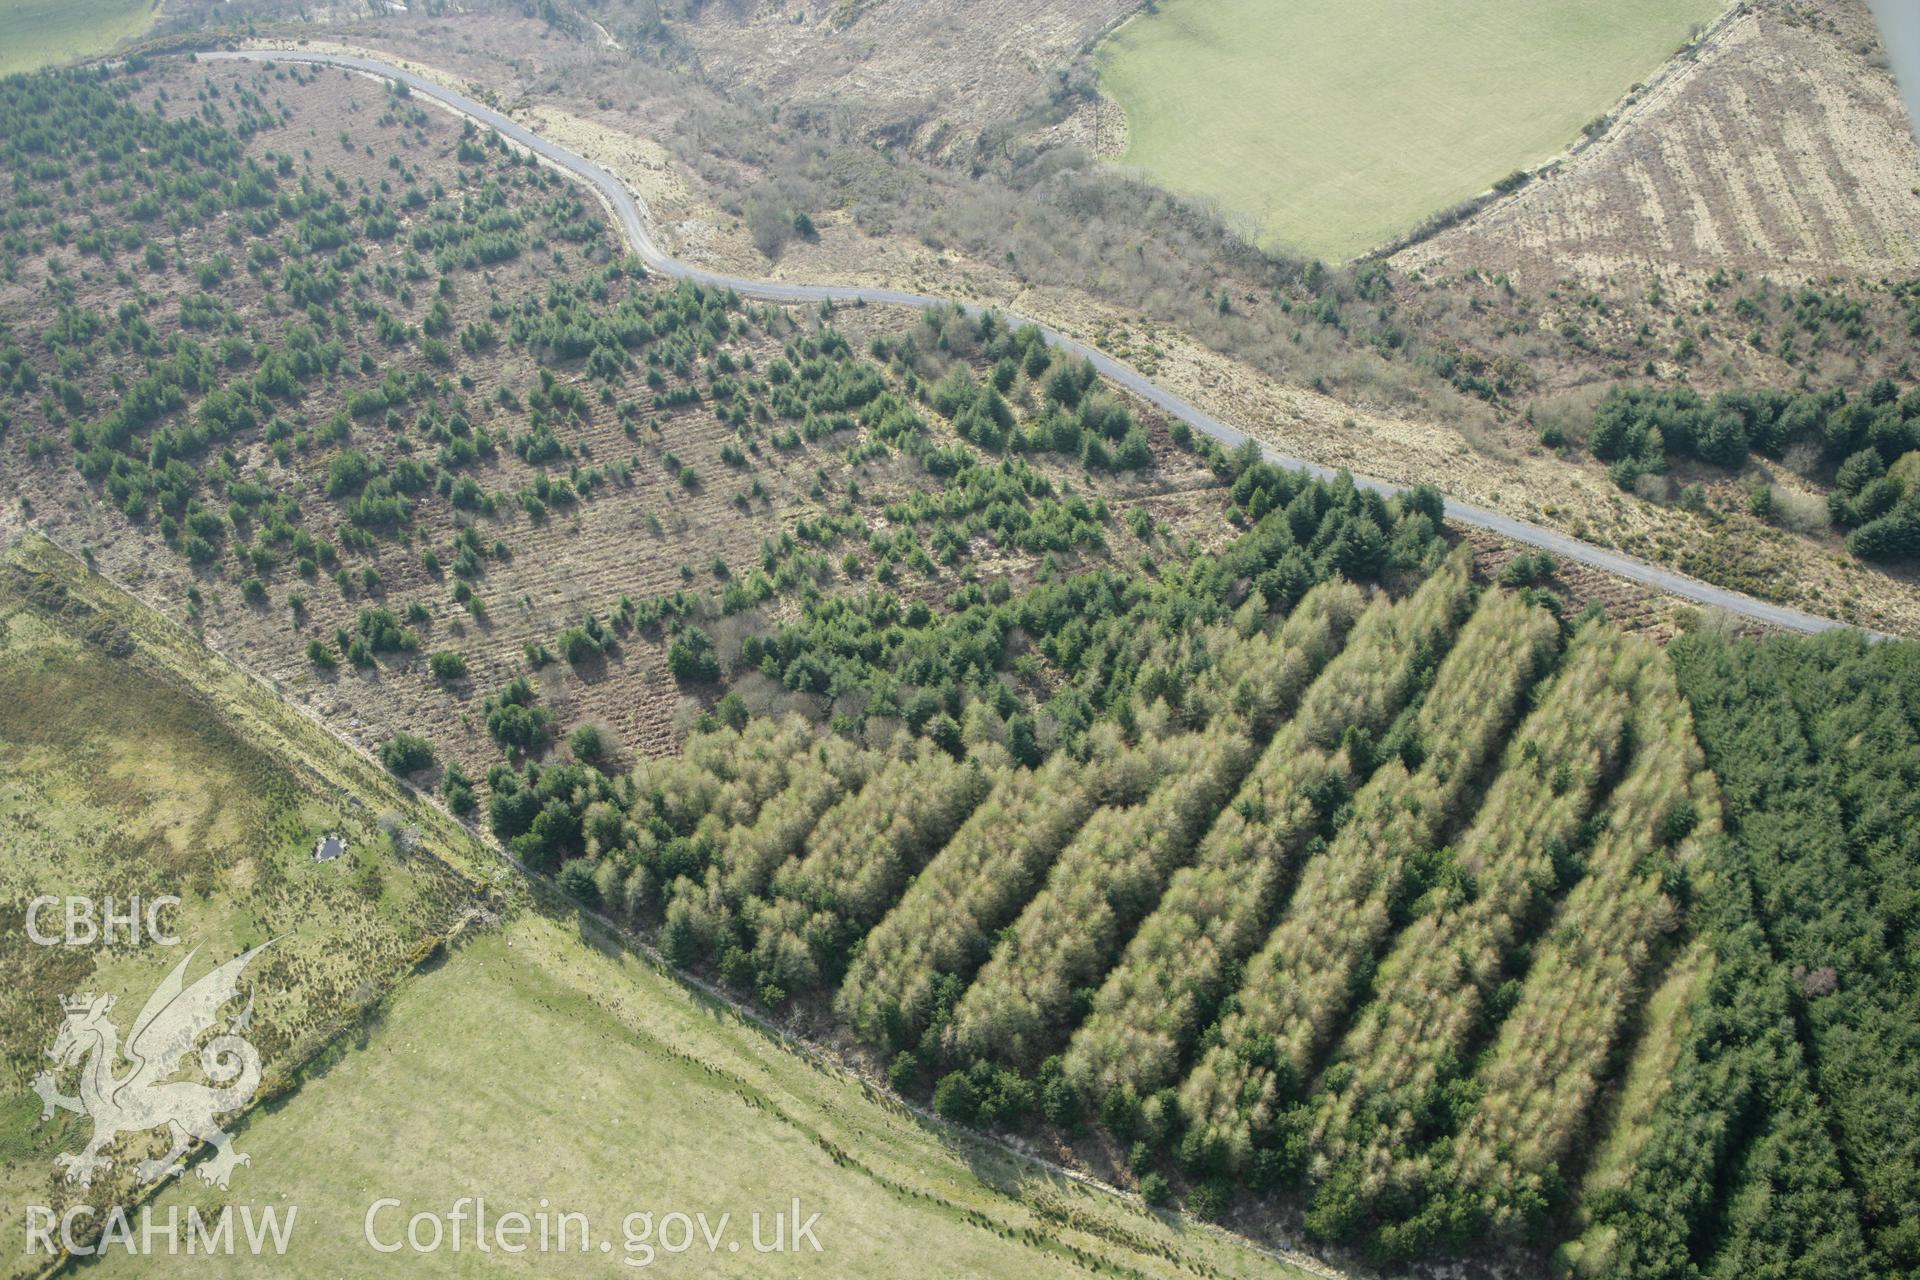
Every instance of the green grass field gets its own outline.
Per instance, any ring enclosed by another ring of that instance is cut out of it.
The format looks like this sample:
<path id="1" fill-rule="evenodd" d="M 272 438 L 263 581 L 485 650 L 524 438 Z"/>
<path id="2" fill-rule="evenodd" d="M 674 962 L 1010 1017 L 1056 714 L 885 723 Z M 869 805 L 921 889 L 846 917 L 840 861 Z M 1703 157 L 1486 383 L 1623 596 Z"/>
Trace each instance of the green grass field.
<path id="1" fill-rule="evenodd" d="M 16 73 L 108 51 L 119 42 L 142 34 L 152 25 L 158 7 L 153 0 L 0 0 L 0 75 Z"/>
<path id="2" fill-rule="evenodd" d="M 287 1266 L 307 1275 L 478 1274 L 502 1267 L 621 1275 L 630 1255 L 624 1223 L 633 1212 L 729 1214 L 739 1250 L 710 1253 L 697 1234 L 692 1252 L 653 1259 L 662 1272 L 716 1277 L 745 1275 L 1069 1277 L 1097 1260 L 1104 1274 L 1171 1277 L 1197 1265 L 1218 1276 L 1299 1275 L 1208 1230 L 1160 1217 L 929 1125 L 846 1076 L 788 1052 L 723 1006 L 700 998 L 569 914 L 526 911 L 500 932 L 474 937 L 438 967 L 409 979 L 369 1037 L 323 1060 L 290 1101 L 251 1117 L 239 1137 L 255 1161 L 230 1203 L 299 1207 Z M 485 1195 L 489 1214 L 579 1211 L 592 1223 L 592 1260 L 541 1255 L 376 1253 L 364 1237 L 368 1207 L 386 1197 L 405 1206 L 376 1219 L 376 1235 L 389 1244 L 414 1212 L 445 1214 L 458 1197 Z M 768 1258 L 750 1248 L 751 1214 L 763 1213 L 763 1234 L 797 1197 L 822 1248 Z M 249 1259 L 131 1258 L 108 1257 L 104 1275 L 253 1275 Z M 189 1178 L 154 1203 L 216 1213 L 223 1199 Z"/>
<path id="3" fill-rule="evenodd" d="M 1709 22 L 1725 0 L 1467 0 L 1443 6 L 1392 0 L 1163 0 L 1158 9 L 1124 24 L 1099 51 L 1103 89 L 1127 109 L 1131 140 L 1125 159 L 1176 191 L 1215 199 L 1227 212 L 1250 220 L 1263 244 L 1342 261 L 1412 228 L 1430 214 L 1486 189 L 1504 175 L 1557 154 L 1634 83 L 1650 75 L 1687 37 L 1690 24 Z"/>

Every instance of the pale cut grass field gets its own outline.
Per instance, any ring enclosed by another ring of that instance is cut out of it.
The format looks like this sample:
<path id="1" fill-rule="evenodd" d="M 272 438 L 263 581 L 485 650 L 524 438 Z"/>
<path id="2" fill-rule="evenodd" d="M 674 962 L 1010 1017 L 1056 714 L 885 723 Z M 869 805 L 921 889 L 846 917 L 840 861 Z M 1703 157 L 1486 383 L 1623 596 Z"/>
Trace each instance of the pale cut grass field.
<path id="1" fill-rule="evenodd" d="M 1443 5 L 1389 0 L 1164 0 L 1158 9 L 1124 24 L 1098 51 L 1103 89 L 1126 109 L 1131 138 L 1124 160 L 1175 191 L 1211 198 L 1252 226 L 1260 242 L 1339 262 L 1390 240 L 1435 213 L 1561 151 L 1634 84 L 1647 78 L 1688 39 L 1692 25 L 1711 22 L 1725 0 L 1459 0 Z"/>
<path id="2" fill-rule="evenodd" d="M 0 75 L 22 72 L 108 51 L 119 42 L 145 33 L 158 12 L 155 0 L 0 0 Z"/>
<path id="3" fill-rule="evenodd" d="M 879 1279 L 936 1275 L 1034 1278 L 1085 1275 L 1088 1262 L 1125 1275 L 1304 1276 L 1210 1231 L 1050 1176 L 970 1139 L 954 1139 L 839 1073 L 787 1052 L 724 1006 L 699 998 L 566 911 L 522 914 L 502 931 L 476 937 L 402 986 L 386 1016 L 357 1044 L 322 1062 L 290 1100 L 248 1118 L 237 1140 L 254 1158 L 225 1198 L 189 1175 L 158 1197 L 155 1207 L 298 1206 L 292 1246 L 279 1267 L 298 1275 L 475 1275 L 505 1270 L 612 1275 L 642 1270 L 622 1224 L 634 1212 L 731 1215 L 726 1240 L 711 1253 L 696 1226 L 693 1251 L 651 1259 L 662 1273 L 708 1277 L 811 1275 Z M 593 1228 L 587 1256 L 477 1254 L 470 1240 L 461 1252 L 379 1254 L 365 1242 L 368 1206 L 390 1196 L 405 1206 L 375 1220 L 381 1244 L 392 1243 L 415 1212 L 445 1213 L 460 1196 L 485 1196 L 490 1219 L 512 1211 L 582 1212 Z M 117 1252 L 99 1270 L 107 1275 L 256 1275 L 251 1258 L 129 1258 Z M 761 1213 L 763 1241 L 797 1197 L 821 1247 L 769 1258 L 752 1249 L 752 1214 Z"/>

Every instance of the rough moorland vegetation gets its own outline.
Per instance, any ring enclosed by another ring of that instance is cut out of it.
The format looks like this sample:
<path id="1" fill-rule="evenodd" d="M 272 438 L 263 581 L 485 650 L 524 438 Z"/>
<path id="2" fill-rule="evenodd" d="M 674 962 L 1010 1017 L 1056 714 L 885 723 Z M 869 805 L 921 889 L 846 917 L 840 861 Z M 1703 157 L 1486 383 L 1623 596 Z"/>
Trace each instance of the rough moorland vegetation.
<path id="1" fill-rule="evenodd" d="M 1672 63 L 1690 107 L 1677 113 L 1664 90 L 1591 123 L 1595 153 L 1628 152 L 1630 168 L 1582 163 L 1478 214 L 1479 201 L 1442 213 L 1435 226 L 1463 217 L 1474 251 L 1418 252 L 1341 269 L 1254 248 L 1221 217 L 1100 161 L 1098 81 L 1073 30 L 1101 31 L 1100 7 L 1048 5 L 1047 30 L 955 15 L 951 6 L 831 5 L 766 24 L 731 6 L 606 0 L 594 9 L 475 0 L 454 14 L 429 5 L 358 16 L 274 0 L 198 1 L 170 7 L 162 23 L 184 45 L 249 36 L 340 41 L 423 63 L 470 84 L 520 83 L 551 136 L 613 167 L 646 195 L 675 251 L 703 266 L 757 275 L 882 283 L 1007 302 L 1101 345 L 1291 453 L 1407 482 L 1425 479 L 1470 500 L 1748 594 L 1889 631 L 1911 631 L 1920 601 L 1904 574 L 1856 557 L 1835 568 L 1846 531 L 1823 516 L 1834 468 L 1805 450 L 1736 471 L 1680 466 L 1635 485 L 1641 501 L 1623 502 L 1583 446 L 1593 399 L 1623 378 L 1670 388 L 1842 387 L 1854 398 L 1883 375 L 1911 385 L 1904 361 L 1911 285 L 1902 278 L 1912 143 L 1862 4 L 1814 15 L 1788 0 L 1745 5 L 1751 17 Z M 1796 171 L 1809 129 L 1837 140 L 1820 158 L 1825 178 L 1751 204 L 1741 153 Z M 938 74 L 960 89 L 893 95 L 923 74 L 883 87 L 871 68 L 916 58 L 925 38 L 939 39 Z M 1738 114 L 1743 151 L 1719 144 L 1727 95 L 1775 105 Z M 733 59 L 760 42 L 783 71 L 766 82 Z M 1813 54 L 1821 73 L 1782 83 L 1764 69 Z M 1514 209 L 1532 210 L 1524 245 L 1504 234 Z M 821 89 L 855 73 L 867 78 L 859 93 Z M 1648 210 L 1683 230 L 1646 236 Z M 1646 134 L 1672 128 L 1684 142 L 1649 146 Z M 1609 240 L 1598 257 L 1561 248 Z M 1572 190 L 1596 218 L 1568 215 Z M 958 22 L 966 38 L 926 35 Z M 865 40 L 856 64 L 839 51 Z"/>
<path id="2" fill-rule="evenodd" d="M 0 1077 L 19 1104 L 0 1123 L 0 1193 L 12 1204 L 53 1203 L 78 1195 L 100 1208 L 100 1222 L 76 1224 L 76 1238 L 91 1242 L 103 1228 L 108 1206 L 134 1203 L 149 1190 L 139 1173 L 145 1152 L 125 1138 L 77 1189 L 52 1157 L 84 1148 L 94 1128 L 87 1115 L 63 1113 L 43 1121 L 29 1085 L 44 1071 L 63 1071 L 46 1053 L 61 1032 L 64 998 L 81 990 L 111 996 L 135 1009 L 194 948 L 202 948 L 187 980 L 239 952 L 271 943 L 249 966 L 247 1039 L 260 1056 L 260 1100 L 285 1098 L 318 1053 L 371 1024 L 375 1012 L 416 967 L 500 900 L 484 876 L 490 855 L 447 816 L 164 621 L 138 606 L 78 560 L 29 538 L 0 552 L 0 909 L 11 926 L 0 933 L 0 959 L 8 978 L 0 1003 Z M 37 945 L 25 925 L 32 899 L 106 894 L 120 903 L 172 899 L 159 919 L 185 946 L 151 946 L 74 930 L 75 946 Z M 319 863 L 315 845 L 330 835 L 345 846 L 339 857 Z M 4 1273 L 28 1275 L 35 1265 L 24 1249 Z"/>
<path id="3" fill-rule="evenodd" d="M 17 78 L 0 87 L 0 166 L 12 181 L 0 261 L 0 448 L 10 505 L 304 699 L 378 743 L 417 733 L 437 749 L 391 751 L 395 769 L 443 787 L 462 810 L 481 800 L 493 743 L 523 751 L 583 730 L 582 755 L 669 751 L 744 649 L 749 698 L 957 733 L 952 708 L 895 697 L 926 662 L 969 664 L 1015 585 L 1192 554 L 1192 536 L 1220 541 L 1206 508 L 1252 521 L 1296 494 L 1142 416 L 1029 328 L 942 310 L 908 318 L 757 308 L 726 292 L 654 280 L 618 251 L 603 216 L 558 175 L 390 87 L 330 70 L 135 59 L 115 69 Z M 1013 694 L 1030 703 L 1059 671 L 1055 654 L 1008 677 Z M 891 608 L 923 636 L 888 654 L 870 644 L 892 624 Z M 1347 539 L 1340 554 L 1366 560 L 1382 547 Z M 1160 496 L 1196 486 L 1203 500 L 1169 505 Z M 1123 575 L 1086 591 L 1131 591 Z M 1077 610 L 1076 587 L 1048 607 Z"/>

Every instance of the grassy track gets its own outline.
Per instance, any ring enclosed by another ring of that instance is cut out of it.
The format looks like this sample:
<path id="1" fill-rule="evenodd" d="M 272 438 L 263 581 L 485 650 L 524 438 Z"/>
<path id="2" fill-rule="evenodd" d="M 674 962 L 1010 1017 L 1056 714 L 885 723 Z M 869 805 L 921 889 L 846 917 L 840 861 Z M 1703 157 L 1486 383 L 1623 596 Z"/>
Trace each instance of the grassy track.
<path id="1" fill-rule="evenodd" d="M 1231 1275 L 1293 1275 L 1207 1231 L 1176 1227 L 1120 1201 L 1038 1173 L 986 1147 L 954 1148 L 912 1115 L 784 1051 L 725 1008 L 700 999 L 575 919 L 526 911 L 499 933 L 479 936 L 406 984 L 372 1034 L 325 1062 L 286 1105 L 250 1120 L 240 1136 L 255 1158 L 243 1203 L 300 1206 L 289 1265 L 305 1275 L 480 1274 L 519 1262 L 524 1271 L 569 1268 L 568 1258 L 440 1253 L 379 1256 L 363 1240 L 367 1206 L 382 1196 L 402 1200 L 405 1212 L 378 1220 L 386 1233 L 420 1210 L 444 1214 L 458 1196 L 485 1194 L 491 1215 L 550 1206 L 588 1215 L 595 1258 L 571 1260 L 588 1274 L 625 1274 L 623 1220 L 633 1212 L 730 1214 L 740 1251 L 709 1254 L 697 1234 L 694 1252 L 655 1259 L 667 1274 L 915 1277 L 927 1274 L 1039 1277 L 1086 1274 L 1074 1255 L 1135 1276 L 1179 1275 L 1178 1258 Z M 764 1258 L 747 1243 L 752 1213 L 785 1210 L 796 1196 L 819 1220 L 820 1251 Z M 247 1258 L 114 1259 L 103 1272 L 144 1276 L 249 1274 Z M 220 1199 L 193 1181 L 170 1188 L 156 1203 L 218 1209 Z"/>
<path id="2" fill-rule="evenodd" d="M 26 71 L 109 50 L 120 41 L 142 34 L 152 23 L 157 7 L 153 0 L 0 0 L 0 75 Z"/>
<path id="3" fill-rule="evenodd" d="M 1471 0 L 1445 5 L 1412 5 L 1403 0 L 1164 0 L 1159 9 L 1124 25 L 1099 51 L 1103 88 L 1127 110 L 1131 135 L 1126 160 L 1175 190 L 1217 199 L 1228 212 L 1253 220 L 1263 244 L 1288 246 L 1332 260 L 1346 259 L 1411 228 L 1427 215 L 1485 189 L 1514 169 L 1543 160 L 1567 145 L 1631 85 L 1649 75 L 1686 37 L 1691 23 L 1711 21 L 1724 0 Z"/>

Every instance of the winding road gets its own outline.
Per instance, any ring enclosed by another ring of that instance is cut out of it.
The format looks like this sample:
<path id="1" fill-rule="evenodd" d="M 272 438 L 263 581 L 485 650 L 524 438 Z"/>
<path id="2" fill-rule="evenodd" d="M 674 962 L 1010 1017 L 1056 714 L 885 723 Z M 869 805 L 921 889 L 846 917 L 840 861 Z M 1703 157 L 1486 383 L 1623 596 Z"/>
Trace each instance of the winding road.
<path id="1" fill-rule="evenodd" d="M 331 65 L 398 82 L 486 126 L 593 187 L 615 213 L 645 267 L 662 275 L 733 290 L 744 296 L 784 303 L 842 302 L 919 307 L 953 304 L 972 317 L 988 309 L 977 304 L 884 288 L 787 283 L 715 273 L 674 259 L 654 241 L 645 209 L 636 196 L 608 170 L 548 140 L 479 101 L 401 67 L 368 57 L 306 50 L 202 50 L 199 58 Z M 1781 629 L 1810 633 L 1844 628 L 1846 624 L 1730 591 L 1510 516 L 1448 498 L 1445 516 L 1456 523 L 1478 527 L 1677 597 Z M 1014 325 L 1034 323 L 1053 345 L 1090 361 L 1101 375 L 1156 407 L 1229 446 L 1237 446 L 1251 437 L 1151 381 L 1148 377 L 1097 348 L 1022 317 L 1000 311 Z M 1268 461 L 1329 479 L 1336 470 L 1260 446 Z M 1404 487 L 1356 474 L 1355 484 L 1390 496 Z"/>

